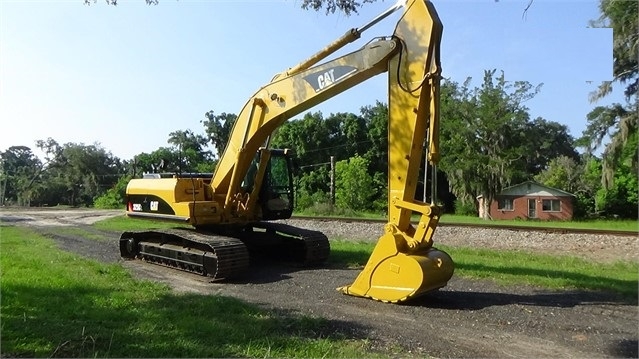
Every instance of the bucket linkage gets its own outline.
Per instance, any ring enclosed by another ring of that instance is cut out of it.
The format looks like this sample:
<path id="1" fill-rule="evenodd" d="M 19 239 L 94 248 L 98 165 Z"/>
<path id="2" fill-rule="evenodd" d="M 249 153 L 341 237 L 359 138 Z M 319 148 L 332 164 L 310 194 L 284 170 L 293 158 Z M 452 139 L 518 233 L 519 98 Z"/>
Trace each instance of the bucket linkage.
<path id="1" fill-rule="evenodd" d="M 362 271 L 351 285 L 338 288 L 342 293 L 355 296 L 371 298 L 379 301 L 396 303 L 417 297 L 445 286 L 454 273 L 454 264 L 451 258 L 447 253 L 432 247 L 432 235 L 439 219 L 441 208 L 417 203 L 410 203 L 411 207 L 420 206 L 423 214 L 420 221 L 415 227 L 408 222 L 405 226 L 406 230 L 401 230 L 396 224 L 388 223 L 385 227 L 385 233 L 381 236 L 366 265 Z"/>

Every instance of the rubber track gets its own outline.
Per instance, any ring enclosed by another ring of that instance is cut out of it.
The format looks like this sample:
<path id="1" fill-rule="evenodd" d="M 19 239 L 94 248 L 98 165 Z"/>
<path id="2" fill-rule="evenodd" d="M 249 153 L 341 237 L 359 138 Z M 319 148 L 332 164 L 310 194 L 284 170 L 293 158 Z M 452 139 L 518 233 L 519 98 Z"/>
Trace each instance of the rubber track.
<path id="1" fill-rule="evenodd" d="M 201 266 L 194 263 L 188 264 L 179 263 L 170 258 L 156 257 L 152 255 L 137 255 L 145 261 L 199 274 L 204 274 L 215 280 L 234 278 L 245 274 L 249 266 L 249 255 L 246 246 L 238 239 L 184 229 L 169 229 L 165 230 L 130 232 L 126 232 L 121 235 L 121 240 L 133 238 L 141 242 L 159 244 L 169 244 L 187 250 L 191 248 L 205 252 L 212 253 L 216 259 L 215 273 L 208 272 Z"/>
<path id="2" fill-rule="evenodd" d="M 301 264 L 305 266 L 310 266 L 324 263 L 327 259 L 330 253 L 330 244 L 328 238 L 322 232 L 311 230 L 301 228 L 281 223 L 267 222 L 261 222 L 253 224 L 253 228 L 260 228 L 264 229 L 268 232 L 273 231 L 279 235 L 289 237 L 292 241 L 301 243 L 303 246 L 291 246 L 291 248 L 299 248 L 303 253 L 294 253 L 293 256 L 297 258 L 301 258 Z"/>

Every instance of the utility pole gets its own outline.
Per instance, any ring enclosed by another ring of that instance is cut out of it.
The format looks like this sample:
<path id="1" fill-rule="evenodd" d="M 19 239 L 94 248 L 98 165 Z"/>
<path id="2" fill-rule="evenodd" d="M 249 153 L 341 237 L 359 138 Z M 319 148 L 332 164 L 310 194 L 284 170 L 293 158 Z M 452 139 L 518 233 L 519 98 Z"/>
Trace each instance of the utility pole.
<path id="1" fill-rule="evenodd" d="M 333 207 L 335 204 L 335 158 L 334 156 L 330 156 L 330 202 Z"/>
<path id="2" fill-rule="evenodd" d="M 424 167 L 423 186 L 423 202 L 426 203 L 427 201 L 427 183 L 428 161 L 428 130 L 426 130 L 426 135 L 424 139 L 424 149 L 425 153 L 424 160 Z"/>
<path id="3" fill-rule="evenodd" d="M 1 180 L 0 178 L 0 185 L 2 186 L 2 190 L 0 193 L 0 206 L 3 206 L 5 202 L 5 197 L 7 181 L 7 176 L 4 175 L 4 172 Z"/>
<path id="4" fill-rule="evenodd" d="M 2 161 L 2 166 L 0 170 L 0 183 L 1 187 L 0 198 L 0 206 L 3 206 L 5 203 L 5 198 L 7 182 L 8 177 L 5 171 L 4 165 L 4 161 Z"/>

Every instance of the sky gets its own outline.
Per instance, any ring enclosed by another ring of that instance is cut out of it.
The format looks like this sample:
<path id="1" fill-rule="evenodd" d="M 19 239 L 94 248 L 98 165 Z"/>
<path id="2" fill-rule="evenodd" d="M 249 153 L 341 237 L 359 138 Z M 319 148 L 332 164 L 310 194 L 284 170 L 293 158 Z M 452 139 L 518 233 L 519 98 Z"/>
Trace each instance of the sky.
<path id="1" fill-rule="evenodd" d="M 158 5 L 146 5 L 144 0 L 120 0 L 115 7 L 101 0 L 86 6 L 83 0 L 0 0 L 0 152 L 17 145 L 28 146 L 39 156 L 35 141 L 52 138 L 60 144 L 70 143 L 99 144 L 115 156 L 127 160 L 142 152 L 149 153 L 167 144 L 170 131 L 188 130 L 204 135 L 205 112 L 237 114 L 252 95 L 276 74 L 297 64 L 352 28 L 360 27 L 393 5 L 395 1 L 379 1 L 364 5 L 357 14 L 349 16 L 300 9 L 301 0 L 160 0 Z M 624 101 L 620 89 L 596 105 L 588 102 L 588 95 L 601 81 L 612 80 L 612 29 L 589 28 L 589 21 L 599 17 L 597 0 L 535 0 L 529 10 L 524 12 L 529 0 L 432 0 L 444 25 L 441 57 L 444 77 L 460 83 L 472 76 L 474 86 L 480 86 L 485 69 L 503 70 L 507 81 L 527 81 L 534 85 L 543 84 L 540 94 L 526 103 L 532 118 L 540 117 L 566 125 L 574 138 L 579 137 L 586 126 L 586 115 L 597 105 Z M 341 112 L 359 113 L 360 107 L 386 101 L 386 75 L 382 74 L 310 110 L 327 114 Z M 399 16 L 399 11 L 364 33 L 359 41 L 346 47 L 336 55 L 354 51 L 376 36 L 391 35 Z"/>

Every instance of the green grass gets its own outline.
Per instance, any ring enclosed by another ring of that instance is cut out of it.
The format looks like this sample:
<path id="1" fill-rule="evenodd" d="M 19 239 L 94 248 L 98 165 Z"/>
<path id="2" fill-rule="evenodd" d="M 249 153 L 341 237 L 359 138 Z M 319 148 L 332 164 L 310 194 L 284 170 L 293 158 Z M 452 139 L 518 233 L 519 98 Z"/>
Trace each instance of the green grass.
<path id="1" fill-rule="evenodd" d="M 375 243 L 365 242 L 358 242 L 338 239 L 331 241 L 331 252 L 327 264 L 333 267 L 362 268 L 365 265 L 374 247 Z"/>
<path id="2" fill-rule="evenodd" d="M 500 283 L 507 284 L 515 284 L 522 283 L 554 289 L 578 289 L 608 291 L 620 294 L 636 300 L 638 294 L 639 274 L 639 263 L 634 262 L 596 263 L 585 259 L 568 256 L 555 256 L 538 254 L 522 251 L 498 251 L 470 248 L 454 248 L 439 246 L 439 248 L 449 253 L 456 263 L 456 274 L 463 277 L 493 279 Z"/>
<path id="3" fill-rule="evenodd" d="M 452 257 L 455 264 L 455 275 L 460 277 L 489 279 L 505 285 L 514 285 L 523 284 L 537 286 L 552 289 L 576 289 L 606 291 L 617 293 L 629 298 L 637 298 L 639 279 L 639 263 L 623 262 L 609 264 L 595 263 L 577 257 L 544 255 L 520 251 L 499 251 L 483 249 L 438 246 L 438 248 L 445 251 Z M 360 267 L 364 265 L 369 257 L 374 247 L 374 243 L 353 242 L 336 240 L 331 242 L 331 256 L 328 263 L 333 266 Z"/>
<path id="4" fill-rule="evenodd" d="M 0 231 L 0 256 L 2 309 L 1 314 L 1 357 L 305 357 L 368 357 L 365 339 L 350 339 L 344 334 L 333 332 L 327 319 L 280 314 L 260 309 L 233 298 L 174 293 L 165 286 L 145 281 L 134 280 L 122 266 L 103 264 L 58 250 L 53 242 L 24 228 L 1 226 Z"/>
<path id="5" fill-rule="evenodd" d="M 138 230 L 157 229 L 165 229 L 178 227 L 193 228 L 189 225 L 175 222 L 136 218 L 132 218 L 125 216 L 118 216 L 96 222 L 92 225 L 98 229 L 112 231 Z"/>
<path id="6" fill-rule="evenodd" d="M 113 240 L 108 235 L 95 233 L 85 229 L 77 227 L 60 227 L 56 229 L 56 233 L 62 234 L 62 235 L 66 234 L 85 237 L 85 238 L 98 241 L 104 241 Z"/>

